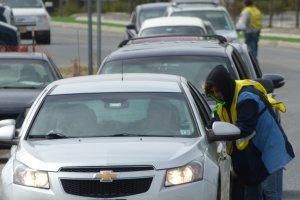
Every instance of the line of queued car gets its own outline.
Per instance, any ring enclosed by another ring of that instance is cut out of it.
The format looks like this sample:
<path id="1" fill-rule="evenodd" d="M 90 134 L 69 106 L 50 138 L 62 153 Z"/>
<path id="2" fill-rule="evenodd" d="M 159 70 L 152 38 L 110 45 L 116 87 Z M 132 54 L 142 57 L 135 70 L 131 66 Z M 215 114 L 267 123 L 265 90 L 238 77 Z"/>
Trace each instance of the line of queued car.
<path id="1" fill-rule="evenodd" d="M 24 47 L 21 44 L 21 39 L 31 39 L 35 40 L 37 44 L 51 44 L 50 16 L 47 10 L 52 7 L 52 2 L 46 2 L 44 4 L 42 0 L 0 0 L 0 52 L 11 51 L 24 51 Z"/>
<path id="2" fill-rule="evenodd" d="M 271 95 L 274 89 L 284 86 L 284 78 L 277 74 L 263 74 L 257 61 L 244 44 L 228 42 L 236 40 L 233 34 L 217 35 L 219 28 L 207 18 L 208 25 L 214 29 L 214 34 L 205 35 L 189 34 L 158 34 L 136 37 L 137 33 L 129 33 L 131 29 L 142 30 L 143 22 L 147 18 L 162 17 L 167 9 L 180 9 L 191 8 L 189 4 L 159 3 L 149 5 L 139 5 L 133 13 L 131 21 L 137 24 L 130 24 L 118 49 L 106 57 L 99 68 L 98 75 L 72 78 L 46 82 L 26 80 L 12 81 L 4 84 L 4 88 L 13 86 L 43 89 L 29 107 L 24 107 L 22 116 L 26 115 L 21 128 L 16 127 L 18 119 L 0 120 L 0 144 L 12 145 L 11 155 L 1 174 L 2 189 L 4 199 L 28 199 L 32 200 L 49 199 L 100 199 L 131 200 L 149 199 L 164 200 L 168 199 L 177 200 L 187 199 L 191 200 L 234 199 L 236 187 L 231 183 L 232 179 L 230 164 L 230 156 L 226 153 L 224 141 L 233 141 L 239 137 L 240 131 L 235 125 L 224 122 L 215 122 L 211 125 L 211 113 L 212 101 L 203 95 L 202 85 L 210 70 L 220 64 L 227 68 L 235 79 L 255 79 L 262 82 Z M 206 16 L 220 18 L 220 13 L 206 14 Z M 215 4 L 206 7 L 225 11 Z M 227 28 L 232 28 L 231 19 L 225 18 L 229 24 Z M 25 66 L 20 66 L 19 76 Z M 152 8 L 143 13 L 143 8 Z M 198 8 L 194 2 L 191 7 Z M 202 23 L 203 31 L 206 26 Z M 237 199 L 243 199 L 240 195 Z"/>

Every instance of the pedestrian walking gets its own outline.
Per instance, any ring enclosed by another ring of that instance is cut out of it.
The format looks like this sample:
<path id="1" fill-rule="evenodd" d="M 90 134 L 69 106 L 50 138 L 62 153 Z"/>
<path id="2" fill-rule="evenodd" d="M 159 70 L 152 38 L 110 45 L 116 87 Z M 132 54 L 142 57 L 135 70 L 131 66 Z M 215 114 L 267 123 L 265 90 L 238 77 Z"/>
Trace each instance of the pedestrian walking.
<path id="1" fill-rule="evenodd" d="M 280 200 L 282 197 L 282 188 L 283 168 L 295 157 L 293 149 L 286 136 L 283 129 L 277 120 L 273 110 L 275 108 L 285 112 L 285 107 L 283 103 L 276 102 L 276 100 L 269 96 L 262 85 L 256 81 L 248 80 L 234 80 L 224 66 L 218 64 L 208 75 L 204 86 L 206 94 L 216 100 L 216 113 L 218 120 L 234 123 L 241 131 L 241 138 L 231 143 L 228 147 L 228 152 L 231 156 L 233 169 L 236 174 L 242 179 L 245 184 L 245 200 L 259 200 L 263 199 L 272 200 Z"/>
<path id="2" fill-rule="evenodd" d="M 257 58 L 258 52 L 258 44 L 262 27 L 262 14 L 260 10 L 255 6 L 254 5 L 253 0 L 244 0 L 244 4 L 245 6 L 241 12 L 240 16 L 236 25 L 236 29 L 243 32 L 244 33 L 245 43 L 247 44 L 248 48 L 250 48 L 254 56 Z"/>

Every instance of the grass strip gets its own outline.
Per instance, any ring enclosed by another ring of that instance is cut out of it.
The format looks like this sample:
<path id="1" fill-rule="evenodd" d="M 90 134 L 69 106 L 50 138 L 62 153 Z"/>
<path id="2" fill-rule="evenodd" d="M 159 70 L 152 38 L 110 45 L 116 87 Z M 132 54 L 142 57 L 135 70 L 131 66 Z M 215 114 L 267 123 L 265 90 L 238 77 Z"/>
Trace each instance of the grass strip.
<path id="1" fill-rule="evenodd" d="M 277 42 L 275 41 L 279 42 L 277 41 L 285 42 L 296 43 L 300 43 L 300 35 L 299 38 L 290 38 L 286 37 L 270 36 L 265 36 L 261 35 L 260 38 L 260 40 L 267 40 Z M 244 40 L 244 36 L 239 35 L 240 40 L 244 41 L 242 40 Z"/>
<path id="2" fill-rule="evenodd" d="M 285 37 L 271 36 L 262 36 L 259 38 L 263 40 L 278 41 L 289 42 L 294 43 L 298 43 L 300 42 L 300 38 L 289 38 Z"/>
<path id="3" fill-rule="evenodd" d="M 72 16 L 62 16 L 64 17 L 58 16 L 54 16 L 53 18 L 52 16 L 52 21 L 56 22 L 73 23 L 79 24 L 83 24 L 87 25 L 87 21 L 83 20 L 76 20 L 76 17 Z M 260 38 L 261 40 L 278 41 L 296 43 L 300 43 L 300 37 L 298 38 L 279 37 L 277 36 L 262 36 L 261 34 Z M 103 26 L 106 26 L 118 28 L 125 28 L 125 26 L 124 24 L 120 24 L 107 22 L 101 22 L 102 27 Z M 239 34 L 239 38 L 241 39 L 245 39 L 244 38 L 242 34 Z M 97 22 L 93 22 L 92 24 L 97 26 Z"/>
<path id="4" fill-rule="evenodd" d="M 87 21 L 83 20 L 76 20 L 76 17 L 72 16 L 56 17 L 57 16 L 53 17 L 50 19 L 54 22 L 72 23 L 79 24 L 83 24 L 87 25 L 88 24 Z M 120 24 L 107 22 L 101 22 L 101 26 L 106 26 L 118 28 L 125 28 L 125 25 L 124 24 Z M 97 22 L 94 22 L 91 24 L 96 25 L 97 25 Z"/>

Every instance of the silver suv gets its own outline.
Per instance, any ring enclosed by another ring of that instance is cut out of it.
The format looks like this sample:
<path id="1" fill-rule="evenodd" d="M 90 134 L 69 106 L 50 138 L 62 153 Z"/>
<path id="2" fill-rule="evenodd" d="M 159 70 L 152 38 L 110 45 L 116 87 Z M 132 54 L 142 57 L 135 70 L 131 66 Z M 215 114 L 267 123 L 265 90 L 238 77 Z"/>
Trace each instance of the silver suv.
<path id="1" fill-rule="evenodd" d="M 216 34 L 226 37 L 228 41 L 238 42 L 238 35 L 235 29 L 234 24 L 226 8 L 220 5 L 214 1 L 197 2 L 174 2 L 171 6 L 167 8 L 165 15 L 168 16 L 190 16 L 200 18 L 203 20 L 209 21 L 213 26 L 215 30 Z"/>
<path id="2" fill-rule="evenodd" d="M 12 9 L 16 26 L 21 34 L 21 39 L 32 39 L 32 27 L 34 27 L 36 43 L 40 44 L 51 44 L 51 37 L 50 16 L 46 9 L 46 8 L 42 0 L 7 0 L 7 3 Z"/>

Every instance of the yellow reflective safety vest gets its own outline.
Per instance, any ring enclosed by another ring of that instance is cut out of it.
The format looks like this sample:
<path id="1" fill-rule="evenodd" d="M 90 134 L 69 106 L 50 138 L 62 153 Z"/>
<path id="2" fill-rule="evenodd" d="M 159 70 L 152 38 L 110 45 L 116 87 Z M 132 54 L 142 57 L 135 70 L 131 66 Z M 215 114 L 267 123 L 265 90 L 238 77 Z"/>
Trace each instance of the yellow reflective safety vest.
<path id="1" fill-rule="evenodd" d="M 249 11 L 250 15 L 249 18 L 249 22 L 250 26 L 256 30 L 260 31 L 262 28 L 262 18 L 263 18 L 262 14 L 259 9 L 258 9 L 254 6 L 247 6 L 249 7 L 245 7 L 242 11 L 242 12 Z"/>
<path id="2" fill-rule="evenodd" d="M 237 113 L 236 108 L 239 94 L 243 87 L 248 86 L 252 86 L 256 89 L 260 91 L 261 93 L 265 98 L 271 105 L 272 107 L 277 109 L 281 111 L 282 112 L 286 112 L 286 108 L 284 104 L 282 102 L 278 102 L 273 98 L 269 95 L 268 95 L 266 90 L 265 89 L 259 82 L 247 79 L 243 80 L 235 80 L 236 85 L 233 100 L 230 108 L 230 112 L 231 120 L 228 113 L 226 109 L 222 103 L 217 103 L 216 107 L 217 111 L 217 113 L 221 121 L 229 122 L 234 124 L 237 120 Z M 255 136 L 255 131 L 254 133 L 247 137 L 236 140 L 236 146 L 238 150 L 242 150 L 245 149 L 251 139 Z"/>

